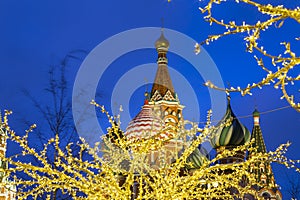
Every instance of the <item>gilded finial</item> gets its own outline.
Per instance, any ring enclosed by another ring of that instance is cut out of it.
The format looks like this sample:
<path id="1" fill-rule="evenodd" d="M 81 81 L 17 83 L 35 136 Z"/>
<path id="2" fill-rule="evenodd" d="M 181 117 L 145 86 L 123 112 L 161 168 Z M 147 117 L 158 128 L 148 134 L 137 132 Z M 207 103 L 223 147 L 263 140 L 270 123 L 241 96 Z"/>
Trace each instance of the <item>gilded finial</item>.
<path id="1" fill-rule="evenodd" d="M 144 78 L 145 84 L 145 93 L 148 93 L 148 81 L 146 77 Z"/>
<path id="2" fill-rule="evenodd" d="M 230 101 L 231 99 L 229 89 L 230 88 L 230 84 L 227 80 L 227 88 L 225 90 L 227 98 L 228 105 L 229 103 L 230 105 Z"/>
<path id="3" fill-rule="evenodd" d="M 162 17 L 162 19 L 161 34 L 157 41 L 156 40 L 155 45 L 156 49 L 161 49 L 162 47 L 163 51 L 167 51 L 169 47 L 169 41 L 165 38 L 164 33 L 164 21 Z"/>
<path id="4" fill-rule="evenodd" d="M 230 102 L 231 98 L 229 92 L 227 95 L 227 103 L 230 104 Z"/>

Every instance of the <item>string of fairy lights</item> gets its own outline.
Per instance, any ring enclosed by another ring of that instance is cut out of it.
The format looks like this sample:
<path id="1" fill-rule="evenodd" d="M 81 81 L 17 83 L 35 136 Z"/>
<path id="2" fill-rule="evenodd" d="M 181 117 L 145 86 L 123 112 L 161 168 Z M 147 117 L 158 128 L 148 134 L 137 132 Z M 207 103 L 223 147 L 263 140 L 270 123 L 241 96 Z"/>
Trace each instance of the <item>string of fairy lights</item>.
<path id="1" fill-rule="evenodd" d="M 280 107 L 273 109 L 261 112 L 260 111 L 260 115 L 268 114 L 274 112 L 275 112 L 289 108 L 291 108 L 293 107 L 289 105 L 287 106 Z M 236 116 L 236 119 L 240 119 L 251 118 L 254 116 L 251 114 L 247 115 L 244 115 Z M 203 124 L 208 123 L 204 121 L 201 121 L 196 123 Z M 212 123 L 219 122 L 218 120 L 211 120 Z"/>
<path id="2" fill-rule="evenodd" d="M 242 34 L 247 33 L 242 36 L 246 44 L 246 51 L 251 54 L 257 62 L 258 66 L 265 71 L 265 76 L 258 82 L 250 84 L 250 83 L 244 88 L 240 87 L 220 88 L 209 81 L 204 84 L 211 88 L 219 90 L 225 90 L 228 92 L 240 92 L 242 96 L 247 94 L 251 95 L 251 90 L 255 88 L 261 88 L 266 85 L 273 85 L 275 89 L 280 89 L 282 93 L 282 97 L 279 99 L 285 99 L 296 111 L 300 112 L 300 104 L 295 97 L 295 93 L 287 90 L 287 85 L 294 85 L 295 82 L 300 80 L 300 75 L 291 75 L 289 72 L 300 65 L 300 59 L 292 49 L 292 44 L 288 41 L 281 42 L 280 45 L 283 46 L 283 50 L 281 54 L 277 55 L 271 53 L 260 44 L 261 37 L 261 33 L 265 31 L 270 27 L 280 28 L 287 19 L 293 20 L 298 23 L 300 23 L 300 8 L 289 9 L 282 5 L 262 4 L 252 0 L 236 0 L 235 3 L 243 3 L 257 9 L 258 13 L 265 15 L 266 18 L 254 23 L 248 23 L 244 21 L 240 22 L 223 20 L 215 17 L 213 10 L 214 7 L 220 4 L 225 4 L 226 0 L 221 1 L 217 0 L 210 0 L 204 8 L 199 8 L 203 14 L 205 14 L 204 18 L 212 25 L 213 24 L 223 28 L 221 33 L 209 35 L 207 39 L 200 43 L 195 45 L 195 52 L 196 54 L 200 53 L 201 45 L 206 45 L 228 35 Z M 273 62 L 270 66 L 265 65 L 265 60 Z M 299 40 L 299 38 L 294 38 L 295 40 Z M 273 70 L 275 66 L 277 69 Z"/>
<path id="3" fill-rule="evenodd" d="M 112 126 L 111 131 L 120 138 L 113 142 L 107 142 L 107 148 L 105 152 L 108 159 L 100 157 L 98 153 L 101 147 L 97 145 L 93 148 L 89 147 L 87 143 L 79 144 L 80 150 L 80 155 L 85 151 L 92 157 L 92 161 L 85 161 L 82 156 L 79 156 L 72 153 L 72 149 L 68 146 L 65 151 L 55 144 L 58 153 L 56 162 L 54 163 L 55 167 L 48 163 L 47 158 L 47 147 L 60 142 L 58 137 L 49 140 L 42 151 L 38 151 L 28 145 L 27 136 L 21 137 L 15 134 L 8 125 L 7 117 L 9 113 L 6 112 L 1 127 L 6 129 L 10 139 L 18 143 L 23 149 L 24 156 L 28 155 L 33 156 L 39 160 L 39 164 L 24 162 L 10 158 L 3 158 L 16 168 L 7 169 L 7 172 L 12 173 L 21 172 L 32 178 L 32 180 L 24 180 L 14 176 L 14 183 L 19 186 L 17 194 L 19 199 L 26 199 L 30 196 L 36 198 L 48 194 L 47 199 L 51 200 L 51 191 L 59 189 L 68 194 L 75 199 L 86 199 L 79 192 L 86 195 L 90 199 L 122 199 L 126 200 L 133 199 L 205 199 L 213 198 L 232 199 L 234 194 L 230 194 L 229 188 L 236 188 L 239 192 L 238 197 L 245 194 L 250 194 L 258 198 L 259 193 L 255 190 L 251 190 L 251 185 L 260 185 L 254 174 L 249 172 L 248 167 L 252 163 L 261 162 L 262 159 L 280 163 L 288 167 L 299 169 L 295 165 L 300 161 L 287 159 L 284 155 L 289 144 L 279 146 L 276 151 L 252 156 L 244 162 L 236 163 L 229 165 L 213 165 L 217 160 L 235 155 L 239 152 L 243 152 L 247 149 L 251 149 L 250 143 L 238 146 L 234 149 L 224 151 L 211 160 L 205 160 L 200 168 L 184 176 L 180 175 L 182 168 L 187 165 L 186 161 L 189 155 L 191 155 L 195 148 L 209 137 L 214 128 L 212 127 L 204 127 L 201 135 L 197 137 L 175 162 L 160 167 L 159 170 L 151 167 L 147 162 L 146 157 L 151 146 L 151 140 L 141 140 L 130 144 L 119 135 L 119 128 L 108 115 Z M 244 187 L 239 184 L 241 179 L 246 176 L 249 184 Z M 182 130 L 189 135 L 196 135 L 196 130 Z M 126 160 L 131 162 L 128 169 L 123 165 Z M 273 188 L 276 187 L 273 183 L 263 187 Z M 100 106 L 101 111 L 107 113 L 104 107 Z M 35 127 L 33 126 L 25 133 L 29 133 Z M 231 171 L 231 173 L 222 173 L 226 171 Z M 226 127 L 227 122 L 221 125 Z M 132 151 L 127 151 L 129 147 Z M 99 106 L 95 102 L 94 105 Z"/>

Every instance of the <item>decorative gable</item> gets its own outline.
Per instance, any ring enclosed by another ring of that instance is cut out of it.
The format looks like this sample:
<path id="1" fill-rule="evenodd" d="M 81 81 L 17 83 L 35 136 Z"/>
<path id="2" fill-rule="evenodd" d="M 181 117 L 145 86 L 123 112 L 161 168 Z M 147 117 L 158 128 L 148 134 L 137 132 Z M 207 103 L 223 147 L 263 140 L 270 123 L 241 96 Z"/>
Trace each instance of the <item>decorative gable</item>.
<path id="1" fill-rule="evenodd" d="M 151 101 L 158 101 L 163 99 L 161 95 L 157 89 L 152 96 L 150 100 Z"/>
<path id="2" fill-rule="evenodd" d="M 170 101 L 175 101 L 176 100 L 173 96 L 170 90 L 167 90 L 166 94 L 164 95 L 163 100 Z"/>

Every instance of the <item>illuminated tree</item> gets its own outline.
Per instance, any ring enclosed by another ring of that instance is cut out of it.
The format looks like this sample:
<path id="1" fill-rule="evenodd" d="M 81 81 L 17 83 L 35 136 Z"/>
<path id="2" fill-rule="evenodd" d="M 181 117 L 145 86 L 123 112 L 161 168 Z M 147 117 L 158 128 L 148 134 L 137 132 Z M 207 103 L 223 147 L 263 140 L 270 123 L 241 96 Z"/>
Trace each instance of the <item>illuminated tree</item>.
<path id="1" fill-rule="evenodd" d="M 215 164 L 221 159 L 232 156 L 239 152 L 244 152 L 248 150 L 255 151 L 249 143 L 237 147 L 231 150 L 226 150 L 219 154 L 214 159 L 210 160 L 203 158 L 201 166 L 195 168 L 189 158 L 200 144 L 210 139 L 216 127 L 210 126 L 210 116 L 207 125 L 202 129 L 195 126 L 189 130 L 183 129 L 182 134 L 191 136 L 195 138 L 174 162 L 158 169 L 153 169 L 147 162 L 147 155 L 151 149 L 159 150 L 168 140 L 160 140 L 155 136 L 146 140 L 128 141 L 122 135 L 118 125 L 113 118 L 109 116 L 105 109 L 94 102 L 91 102 L 102 110 L 106 114 L 112 125 L 104 139 L 105 148 L 101 147 L 102 143 L 96 143 L 94 149 L 84 142 L 76 144 L 80 147 L 80 152 L 74 155 L 71 143 L 65 148 L 59 148 L 59 137 L 49 139 L 41 151 L 36 150 L 28 144 L 28 134 L 33 131 L 35 125 L 31 126 L 24 136 L 18 136 L 8 125 L 7 115 L 11 113 L 6 111 L 0 130 L 7 132 L 7 137 L 18 144 L 23 148 L 22 155 L 18 155 L 8 158 L 2 157 L 2 159 L 10 163 L 13 167 L 5 170 L 5 173 L 11 174 L 18 188 L 18 199 L 37 198 L 41 197 L 50 199 L 51 192 L 58 189 L 67 194 L 74 199 L 191 199 L 226 199 L 241 198 L 245 195 L 252 195 L 258 199 L 261 199 L 255 190 L 251 190 L 251 186 L 258 184 L 254 176 L 249 170 L 250 165 L 263 159 L 269 162 L 276 162 L 295 169 L 299 172 L 299 170 L 295 165 L 300 162 L 287 159 L 284 155 L 289 144 L 281 145 L 276 151 L 252 156 L 244 162 L 239 162 L 228 165 Z M 47 153 L 48 147 L 54 144 L 58 153 L 54 165 L 48 162 Z M 19 160 L 19 157 L 33 157 L 38 160 L 38 164 Z M 29 177 L 28 179 L 17 178 L 16 173 L 22 173 Z M 226 127 L 232 123 L 228 120 L 219 125 Z M 91 159 L 85 159 L 83 154 L 88 153 Z M 102 156 L 103 152 L 107 156 Z"/>
<path id="2" fill-rule="evenodd" d="M 284 156 L 290 143 L 281 145 L 273 152 L 260 152 L 252 146 L 255 140 L 242 144 L 231 149 L 225 149 L 219 153 L 211 160 L 207 159 L 201 152 L 197 151 L 199 145 L 212 139 L 220 127 L 228 128 L 234 119 L 224 120 L 215 127 L 211 125 L 209 112 L 206 126 L 200 129 L 197 124 L 186 122 L 192 124 L 192 129 L 187 129 L 180 127 L 162 127 L 159 133 L 150 137 L 133 140 L 128 140 L 120 129 L 118 121 L 109 115 L 104 108 L 93 101 L 92 104 L 99 108 L 102 112 L 106 114 L 111 125 L 102 141 L 95 144 L 93 148 L 83 141 L 76 144 L 60 145 L 61 139 L 58 134 L 46 141 L 42 150 L 35 149 L 28 142 L 28 134 L 34 130 L 35 125 L 31 126 L 24 136 L 19 136 L 8 126 L 8 111 L 5 115 L 0 130 L 6 132 L 9 139 L 17 143 L 23 149 L 22 154 L 7 158 L 2 155 L 1 159 L 9 163 L 12 167 L 0 171 L 10 174 L 18 187 L 18 199 L 37 198 L 50 199 L 53 191 L 60 190 L 74 199 L 240 199 L 249 194 L 257 199 L 264 199 L 256 190 L 252 190 L 253 186 L 262 186 L 257 180 L 255 174 L 251 171 L 260 171 L 260 166 L 256 164 L 264 161 L 268 163 L 276 162 L 300 172 L 298 165 L 300 160 L 291 160 Z M 281 65 L 274 73 L 263 65 L 262 60 L 257 58 L 258 63 L 269 74 L 261 82 L 250 85 L 243 89 L 237 88 L 231 88 L 221 89 L 209 82 L 205 84 L 211 87 L 229 92 L 240 91 L 243 95 L 249 94 L 251 89 L 266 85 L 275 80 L 275 87 L 281 86 L 284 96 L 295 109 L 299 109 L 299 105 L 295 103 L 293 97 L 286 92 L 285 84 L 299 80 L 299 77 L 291 77 L 287 75 L 291 69 L 299 64 L 299 59 L 290 49 L 289 43 L 284 43 L 288 57 L 274 56 L 265 52 L 257 43 L 261 31 L 279 21 L 278 28 L 282 25 L 281 21 L 290 15 L 292 19 L 299 19 L 298 10 L 290 10 L 280 7 L 266 6 L 245 0 L 240 1 L 258 7 L 260 12 L 272 16 L 268 20 L 251 25 L 244 24 L 236 26 L 234 21 L 227 24 L 212 17 L 212 8 L 215 3 L 224 3 L 224 1 L 215 1 L 211 0 L 202 11 L 208 13 L 206 18 L 209 22 L 218 24 L 228 29 L 223 34 L 211 36 L 203 43 L 208 43 L 221 37 L 227 35 L 244 32 L 249 34 L 245 39 L 247 43 L 247 49 L 250 53 L 257 51 L 270 58 L 275 65 Z M 148 155 L 151 150 L 160 151 L 172 139 L 178 138 L 194 138 L 186 142 L 185 147 L 173 162 L 165 164 L 157 169 L 150 166 Z M 251 150 L 251 155 L 245 160 L 228 164 L 221 164 L 222 160 L 234 157 Z M 54 147 L 56 154 L 54 163 L 48 163 L 49 149 Z M 168 131 L 179 133 L 172 138 L 160 138 L 160 134 Z M 38 163 L 31 163 L 27 158 L 35 158 Z M 273 188 L 278 186 L 270 184 L 262 187 Z M 78 146 L 79 151 L 75 153 L 73 149 L 74 145 Z M 26 180 L 17 175 L 21 173 L 27 176 Z M 196 46 L 196 52 L 200 50 L 201 43 Z M 88 158 L 84 155 L 89 154 Z"/>
<path id="3" fill-rule="evenodd" d="M 75 141 L 75 143 L 79 139 L 75 129 L 72 116 L 71 95 L 71 91 L 70 84 L 66 77 L 67 72 L 66 71 L 68 66 L 71 59 L 76 60 L 81 60 L 78 54 L 81 53 L 86 53 L 82 50 L 76 50 L 68 53 L 61 61 L 58 65 L 50 65 L 48 72 L 48 83 L 44 90 L 47 97 L 47 102 L 41 102 L 38 98 L 33 96 L 29 91 L 25 90 L 23 92 L 32 102 L 37 111 L 41 114 L 41 118 L 46 122 L 45 126 L 40 127 L 36 131 L 35 137 L 40 139 L 40 143 L 35 145 L 40 146 L 47 142 L 49 138 L 53 138 L 60 137 L 60 147 L 63 147 L 70 143 Z M 58 154 L 57 149 L 53 146 L 49 152 L 47 159 L 48 163 L 54 163 Z M 56 200 L 58 195 L 56 190 L 54 190 L 51 199 Z M 30 124 L 29 121 L 25 123 Z"/>
<path id="4" fill-rule="evenodd" d="M 262 33 L 272 27 L 281 28 L 286 20 L 291 20 L 300 23 L 300 8 L 290 9 L 287 8 L 282 5 L 276 6 L 269 4 L 265 5 L 251 0 L 235 0 L 236 3 L 243 3 L 257 9 L 258 13 L 263 14 L 260 20 L 254 23 L 248 24 L 243 18 L 238 20 L 242 22 L 230 21 L 226 21 L 215 16 L 214 9 L 217 5 L 230 3 L 225 0 L 209 0 L 203 8 L 199 8 L 202 13 L 206 14 L 205 20 L 211 24 L 217 25 L 224 28 L 224 32 L 219 34 L 211 35 L 204 41 L 195 45 L 195 52 L 199 54 L 201 45 L 208 44 L 221 38 L 229 35 L 240 34 L 246 43 L 246 51 L 254 55 L 258 65 L 267 73 L 264 78 L 258 82 L 251 84 L 249 84 L 245 87 L 240 87 L 220 88 L 209 81 L 204 84 L 208 87 L 229 92 L 241 92 L 242 95 L 251 94 L 251 90 L 255 88 L 261 88 L 266 85 L 272 84 L 277 89 L 281 89 L 283 95 L 281 99 L 286 99 L 287 101 L 295 110 L 300 111 L 300 102 L 296 98 L 294 93 L 289 94 L 287 87 L 287 85 L 293 86 L 295 82 L 300 80 L 300 74 L 293 72 L 299 67 L 300 59 L 292 49 L 291 41 L 283 41 L 279 44 L 283 45 L 283 50 L 279 55 L 271 53 L 271 49 L 265 49 L 260 43 L 260 39 L 263 38 Z M 269 59 L 270 64 L 264 64 L 266 59 Z M 261 58 L 254 54 L 261 54 Z M 299 40 L 299 37 L 294 39 Z"/>

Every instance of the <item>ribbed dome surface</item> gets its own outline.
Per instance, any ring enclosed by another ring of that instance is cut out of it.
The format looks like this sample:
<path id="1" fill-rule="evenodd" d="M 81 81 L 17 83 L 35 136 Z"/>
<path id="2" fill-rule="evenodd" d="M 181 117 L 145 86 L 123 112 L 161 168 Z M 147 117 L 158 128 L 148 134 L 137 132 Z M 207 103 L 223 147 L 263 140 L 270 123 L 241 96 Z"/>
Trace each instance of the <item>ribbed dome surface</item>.
<path id="1" fill-rule="evenodd" d="M 230 104 L 229 102 L 228 104 L 226 112 L 226 113 L 222 119 L 217 126 L 218 128 L 213 132 L 213 136 L 211 140 L 211 144 L 213 148 L 217 148 L 223 146 L 237 146 L 245 144 L 245 143 L 250 141 L 250 133 L 248 129 L 242 124 L 241 124 L 232 111 Z M 232 120 L 230 125 L 228 126 L 220 126 L 220 124 L 225 122 L 228 120 Z"/>
<path id="2" fill-rule="evenodd" d="M 200 145 L 200 146 L 195 149 L 188 157 L 186 162 L 187 164 L 187 169 L 199 169 L 203 164 L 203 163 L 208 161 L 209 159 L 209 155 L 206 149 Z"/>
<path id="3" fill-rule="evenodd" d="M 153 108 L 151 105 L 145 104 L 137 115 L 129 124 L 126 130 L 125 135 L 127 139 L 131 140 L 146 139 L 159 134 L 160 132 L 160 137 L 162 138 L 167 137 L 166 135 L 161 133 L 164 127 L 164 124 L 162 120 L 154 113 Z"/>

